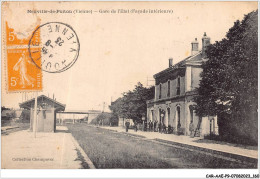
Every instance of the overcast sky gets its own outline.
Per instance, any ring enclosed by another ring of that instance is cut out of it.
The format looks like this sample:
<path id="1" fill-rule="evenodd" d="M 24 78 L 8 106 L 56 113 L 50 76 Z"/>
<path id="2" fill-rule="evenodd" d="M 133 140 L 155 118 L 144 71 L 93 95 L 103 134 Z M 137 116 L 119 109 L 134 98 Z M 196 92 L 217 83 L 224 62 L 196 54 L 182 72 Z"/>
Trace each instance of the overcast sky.
<path id="1" fill-rule="evenodd" d="M 168 61 L 169 57 L 173 57 L 173 64 L 190 55 L 191 47 L 191 41 L 198 37 L 200 49 L 201 47 L 201 39 L 205 31 L 210 38 L 212 43 L 221 40 L 229 29 L 237 19 L 242 20 L 245 14 L 257 9 L 257 2 L 156 2 L 72 2 L 58 2 L 54 3 L 46 2 L 10 2 L 7 12 L 9 17 L 7 20 L 11 27 L 17 32 L 25 31 L 28 32 L 27 28 L 36 21 L 37 17 L 41 19 L 42 24 L 53 21 L 66 23 L 72 26 L 77 34 L 81 45 L 80 54 L 76 63 L 69 69 L 61 73 L 52 74 L 43 72 L 43 93 L 52 96 L 54 92 L 57 101 L 66 104 L 66 109 L 78 109 L 82 110 L 95 109 L 102 109 L 103 101 L 110 105 L 111 99 L 114 100 L 124 92 L 133 89 L 139 80 L 146 86 L 147 81 L 147 77 L 151 77 L 156 73 L 168 67 Z M 26 14 L 28 9 L 36 9 L 41 10 L 46 9 L 58 9 L 92 9 L 93 11 L 117 9 L 166 9 L 173 10 L 173 14 L 103 14 L 99 13 L 87 14 Z M 5 76 L 2 74 L 2 106 L 13 107 L 17 108 L 19 102 L 22 102 L 22 93 L 8 94 L 3 87 L 5 84 Z M 2 72 L 4 67 L 2 59 Z M 32 93 L 27 93 L 30 98 Z"/>

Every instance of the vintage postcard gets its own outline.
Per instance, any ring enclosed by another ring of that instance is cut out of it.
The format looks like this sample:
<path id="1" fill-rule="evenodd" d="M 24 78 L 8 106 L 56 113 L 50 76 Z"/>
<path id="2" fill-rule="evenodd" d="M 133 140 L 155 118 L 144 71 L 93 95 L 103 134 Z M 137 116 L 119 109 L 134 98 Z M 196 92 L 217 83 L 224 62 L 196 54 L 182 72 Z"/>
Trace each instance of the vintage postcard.
<path id="1" fill-rule="evenodd" d="M 156 175 L 157 170 L 143 171 L 148 176 L 168 177 L 241 178 L 259 178 L 258 163 L 258 3 L 254 1 L 245 2 L 241 1 L 220 2 L 216 1 L 162 2 L 71 2 L 51 1 L 21 2 L 3 1 L 1 5 L 1 123 L 1 169 L 167 169 L 165 174 Z M 219 169 L 214 171 L 204 170 L 200 173 L 189 169 Z M 240 169 L 224 172 L 220 169 Z M 189 170 L 181 173 L 179 169 Z"/>

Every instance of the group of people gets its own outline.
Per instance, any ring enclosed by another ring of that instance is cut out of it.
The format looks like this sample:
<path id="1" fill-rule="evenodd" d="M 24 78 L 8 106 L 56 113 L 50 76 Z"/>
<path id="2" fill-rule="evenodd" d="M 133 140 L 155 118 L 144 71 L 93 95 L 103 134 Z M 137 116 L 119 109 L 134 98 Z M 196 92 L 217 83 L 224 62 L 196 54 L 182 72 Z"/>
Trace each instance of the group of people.
<path id="1" fill-rule="evenodd" d="M 147 131 L 154 132 L 167 133 L 167 128 L 165 124 L 157 121 L 151 122 L 153 121 L 149 121 L 145 127 L 146 127 Z M 128 120 L 127 122 L 126 120 L 125 125 L 126 132 L 128 132 L 130 126 L 130 122 Z M 137 124 L 135 121 L 134 126 L 135 131 L 137 131 Z"/>
<path id="2" fill-rule="evenodd" d="M 166 126 L 163 122 L 153 121 L 155 122 L 150 121 L 149 122 L 145 124 L 145 128 L 147 128 L 143 130 L 147 131 L 152 132 L 167 133 L 170 134 L 174 132 L 172 127 L 169 125 L 167 128 Z M 192 121 L 189 125 L 190 136 L 193 137 L 194 137 L 195 133 L 195 129 L 194 124 Z M 128 121 L 127 120 L 125 124 L 126 130 L 127 133 L 130 126 L 130 122 Z M 135 131 L 137 131 L 137 123 L 135 120 L 134 127 Z"/>
<path id="3" fill-rule="evenodd" d="M 125 124 L 126 132 L 128 132 L 130 126 L 130 122 L 128 121 L 126 121 Z M 134 128 L 137 133 L 137 122 L 135 120 L 134 124 Z"/>
<path id="4" fill-rule="evenodd" d="M 152 132 L 156 132 L 165 133 L 167 132 L 167 128 L 165 124 L 160 122 L 158 124 L 158 121 L 153 121 L 155 122 L 150 121 L 147 123 L 147 127 L 148 131 Z"/>

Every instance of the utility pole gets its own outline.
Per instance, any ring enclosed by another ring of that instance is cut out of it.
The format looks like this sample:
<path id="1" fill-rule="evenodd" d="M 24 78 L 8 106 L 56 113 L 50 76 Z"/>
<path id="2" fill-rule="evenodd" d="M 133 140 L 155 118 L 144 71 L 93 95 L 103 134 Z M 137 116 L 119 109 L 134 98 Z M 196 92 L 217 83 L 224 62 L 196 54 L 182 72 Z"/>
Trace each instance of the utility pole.
<path id="1" fill-rule="evenodd" d="M 35 92 L 35 98 L 34 113 L 34 120 L 33 124 L 34 138 L 36 138 L 36 134 L 37 120 L 37 102 L 38 92 Z"/>
<path id="2" fill-rule="evenodd" d="M 105 104 L 107 103 L 103 102 L 103 111 L 101 112 L 104 112 L 105 106 Z"/>
<path id="3" fill-rule="evenodd" d="M 150 87 L 154 85 L 149 84 L 150 82 L 153 83 L 156 81 L 151 77 L 148 77 L 147 75 L 147 87 Z"/>

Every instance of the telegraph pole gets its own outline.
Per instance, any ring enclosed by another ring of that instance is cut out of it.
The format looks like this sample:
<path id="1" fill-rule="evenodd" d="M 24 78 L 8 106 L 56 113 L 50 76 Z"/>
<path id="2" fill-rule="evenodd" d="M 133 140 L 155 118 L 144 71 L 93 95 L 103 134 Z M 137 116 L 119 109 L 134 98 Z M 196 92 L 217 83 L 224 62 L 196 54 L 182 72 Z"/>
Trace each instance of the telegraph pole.
<path id="1" fill-rule="evenodd" d="M 34 113 L 34 120 L 33 124 L 34 138 L 36 138 L 36 134 L 37 120 L 37 102 L 38 92 L 35 92 L 35 98 Z"/>
<path id="2" fill-rule="evenodd" d="M 150 82 L 153 83 L 156 81 L 154 80 L 150 77 L 147 76 L 146 84 L 147 82 L 146 86 L 147 84 L 147 87 L 149 87 L 153 86 L 153 84 L 151 85 L 149 84 Z"/>
<path id="3" fill-rule="evenodd" d="M 105 102 L 103 102 L 103 111 L 101 112 L 104 112 L 105 106 Z"/>

